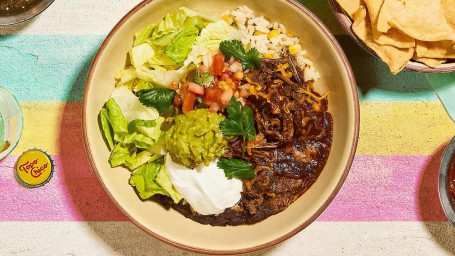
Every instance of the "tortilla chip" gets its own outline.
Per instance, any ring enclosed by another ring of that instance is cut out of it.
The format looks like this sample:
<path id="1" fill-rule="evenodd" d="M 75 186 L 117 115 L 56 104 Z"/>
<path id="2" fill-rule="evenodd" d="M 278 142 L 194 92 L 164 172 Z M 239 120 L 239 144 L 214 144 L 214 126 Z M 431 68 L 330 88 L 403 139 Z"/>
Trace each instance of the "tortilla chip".
<path id="1" fill-rule="evenodd" d="M 391 45 L 400 48 L 408 48 L 415 47 L 415 39 L 405 34 L 399 30 L 395 28 L 389 29 L 387 33 L 382 33 L 377 30 L 377 24 L 379 13 L 384 2 L 384 0 L 364 0 L 366 5 L 372 26 L 373 37 L 377 43 L 387 45 Z"/>
<path id="2" fill-rule="evenodd" d="M 355 12 L 359 9 L 361 1 L 362 0 L 336 0 L 339 4 L 346 12 L 350 17 L 352 19 L 353 19 Z"/>
<path id="3" fill-rule="evenodd" d="M 396 74 L 403 69 L 406 64 L 412 57 L 414 53 L 414 48 L 407 48 L 401 49 L 393 46 L 385 45 L 381 45 L 374 41 L 372 32 L 370 19 L 367 15 L 367 11 L 364 6 L 361 6 L 354 16 L 354 22 L 352 26 L 354 33 L 379 56 L 385 63 L 387 63 L 392 73 Z"/>
<path id="4" fill-rule="evenodd" d="M 440 0 L 444 11 L 445 16 L 449 24 L 449 26 L 450 24 L 455 31 L 455 0 Z"/>
<path id="5" fill-rule="evenodd" d="M 425 58 L 419 58 L 415 53 L 413 57 L 414 60 L 422 63 L 429 67 L 434 68 L 435 68 L 443 63 L 444 63 L 448 60 L 447 59 L 443 59 Z"/>
<path id="6" fill-rule="evenodd" d="M 417 41 L 416 44 L 416 48 L 417 56 L 420 58 L 438 58 L 442 59 L 447 58 L 455 58 L 455 48 L 454 50 L 455 41 L 449 41 L 445 40 L 447 41 L 428 42 L 422 41 Z"/>
<path id="7" fill-rule="evenodd" d="M 448 23 L 444 15 L 444 11 L 442 6 L 440 0 L 384 0 L 384 3 L 379 14 L 377 26 L 378 31 L 385 33 L 392 27 L 396 28 L 410 36 L 418 40 L 427 41 L 455 40 L 455 31 Z"/>

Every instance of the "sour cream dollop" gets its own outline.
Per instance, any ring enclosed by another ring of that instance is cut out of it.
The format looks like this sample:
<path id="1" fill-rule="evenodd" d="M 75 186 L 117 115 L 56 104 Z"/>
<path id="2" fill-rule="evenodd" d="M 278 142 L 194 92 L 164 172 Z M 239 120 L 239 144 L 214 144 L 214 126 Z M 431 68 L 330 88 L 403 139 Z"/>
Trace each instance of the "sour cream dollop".
<path id="1" fill-rule="evenodd" d="M 224 210 L 233 206 L 240 200 L 242 189 L 242 182 L 235 178 L 229 180 L 226 178 L 223 170 L 217 167 L 217 160 L 213 161 L 207 166 L 201 165 L 193 169 L 189 169 L 172 161 L 171 157 L 167 153 L 166 158 L 166 171 L 172 183 L 176 189 L 197 213 L 204 215 L 218 214 L 223 212 Z"/>

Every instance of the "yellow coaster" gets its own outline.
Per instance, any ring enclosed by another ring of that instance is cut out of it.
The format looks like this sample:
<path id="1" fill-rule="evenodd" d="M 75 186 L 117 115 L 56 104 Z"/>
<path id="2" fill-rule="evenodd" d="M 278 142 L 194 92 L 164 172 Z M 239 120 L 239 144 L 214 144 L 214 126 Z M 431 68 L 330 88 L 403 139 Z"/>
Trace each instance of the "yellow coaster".
<path id="1" fill-rule="evenodd" d="M 27 188 L 34 188 L 42 186 L 48 182 L 52 177 L 54 169 L 54 165 L 52 159 L 47 153 L 42 150 L 38 149 L 30 149 L 22 154 L 19 158 L 16 164 L 15 169 L 15 174 L 16 178 L 20 184 Z"/>

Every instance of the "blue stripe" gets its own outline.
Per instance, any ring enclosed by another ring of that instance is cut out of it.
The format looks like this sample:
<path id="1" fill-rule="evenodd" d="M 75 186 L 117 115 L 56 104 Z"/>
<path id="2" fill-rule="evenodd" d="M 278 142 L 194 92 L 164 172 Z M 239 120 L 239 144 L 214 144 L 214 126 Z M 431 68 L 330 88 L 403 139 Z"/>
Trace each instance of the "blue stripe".
<path id="1" fill-rule="evenodd" d="M 105 36 L 101 35 L 12 35 L 8 36 L 0 36 L 0 85 L 9 89 L 19 101 L 81 101 L 87 74 L 94 56 Z M 392 75 L 385 64 L 371 56 L 362 49 L 348 36 L 336 36 L 350 61 L 356 77 L 360 95 L 361 101 L 438 101 L 424 75 L 416 72 L 404 71 L 396 76 Z"/>
<path id="2" fill-rule="evenodd" d="M 20 101 L 81 101 L 83 93 L 85 80 L 94 55 L 105 37 L 105 35 L 10 35 L 0 37 L 0 85 L 9 89 L 16 97 Z"/>

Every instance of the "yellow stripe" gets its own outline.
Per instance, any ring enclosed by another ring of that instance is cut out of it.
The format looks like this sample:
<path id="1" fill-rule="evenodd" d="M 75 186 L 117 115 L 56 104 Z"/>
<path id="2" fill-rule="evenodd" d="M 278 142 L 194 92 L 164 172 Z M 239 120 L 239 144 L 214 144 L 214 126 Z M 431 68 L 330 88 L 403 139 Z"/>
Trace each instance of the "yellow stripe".
<path id="1" fill-rule="evenodd" d="M 12 155 L 20 155 L 24 151 L 30 148 L 40 148 L 52 155 L 78 155 L 85 154 L 82 136 L 82 106 L 81 102 L 20 102 L 22 108 L 24 117 L 24 127 L 21 139 L 14 151 L 13 150 Z"/>
<path id="2" fill-rule="evenodd" d="M 444 145 L 455 135 L 455 124 L 452 122 L 439 102 L 361 102 L 361 121 L 359 143 L 357 151 L 357 155 L 432 155 Z"/>
<path id="3" fill-rule="evenodd" d="M 440 103 L 436 102 L 361 102 L 361 120 L 360 135 L 357 155 L 429 155 L 433 154 L 455 135 L 455 125 L 446 114 Z M 17 155 L 30 148 L 36 147 L 44 149 L 51 154 L 68 155 L 79 155 L 84 154 L 81 123 L 81 102 L 63 103 L 51 102 L 41 103 L 35 102 L 21 103 L 24 115 L 25 124 L 21 140 L 17 147 L 12 154 Z"/>

